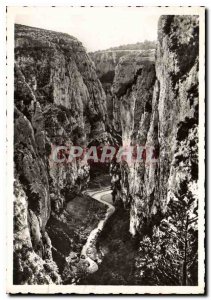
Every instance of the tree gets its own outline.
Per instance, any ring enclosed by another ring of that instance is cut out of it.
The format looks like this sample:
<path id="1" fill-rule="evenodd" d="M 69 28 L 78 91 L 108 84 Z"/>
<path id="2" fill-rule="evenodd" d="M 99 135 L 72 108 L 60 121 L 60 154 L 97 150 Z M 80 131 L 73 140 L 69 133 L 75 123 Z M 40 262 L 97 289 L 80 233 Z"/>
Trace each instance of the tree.
<path id="1" fill-rule="evenodd" d="M 183 180 L 180 185 L 180 189 L 173 198 L 169 201 L 166 216 L 161 221 L 159 226 L 154 226 L 152 237 L 144 236 L 140 243 L 139 252 L 136 258 L 136 272 L 137 278 L 140 277 L 141 284 L 148 284 L 171 285 L 197 285 L 198 255 L 198 237 L 197 222 L 198 218 L 197 211 L 197 202 L 189 188 L 187 180 Z"/>

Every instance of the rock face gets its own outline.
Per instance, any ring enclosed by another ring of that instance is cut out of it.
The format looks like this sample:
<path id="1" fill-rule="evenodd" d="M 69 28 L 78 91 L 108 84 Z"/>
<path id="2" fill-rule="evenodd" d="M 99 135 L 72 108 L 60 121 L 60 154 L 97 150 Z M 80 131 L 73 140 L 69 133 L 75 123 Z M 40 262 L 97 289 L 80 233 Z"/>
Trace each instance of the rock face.
<path id="1" fill-rule="evenodd" d="M 115 203 L 122 203 L 130 212 L 130 233 L 138 238 L 140 242 L 136 260 L 136 277 L 140 285 L 197 285 L 198 262 L 197 257 L 198 242 L 197 219 L 198 194 L 197 190 L 198 174 L 198 81 L 199 29 L 198 16 L 162 16 L 159 21 L 158 28 L 158 42 L 155 59 L 155 67 L 152 61 L 143 61 L 138 55 L 122 58 L 116 68 L 113 86 L 113 92 L 115 96 L 114 107 L 114 126 L 117 130 L 122 131 L 122 145 L 139 145 L 155 149 L 152 156 L 145 156 L 141 162 L 133 162 L 129 164 L 125 161 L 114 165 L 112 169 Z"/>
<path id="2" fill-rule="evenodd" d="M 95 65 L 97 74 L 99 78 L 102 83 L 107 82 L 112 82 L 114 77 L 115 69 L 115 68 L 119 61 L 121 57 L 134 53 L 139 54 L 137 53 L 142 53 L 143 56 L 148 56 L 155 51 L 154 50 L 154 49 L 150 50 L 110 50 L 100 51 L 89 53 L 89 54 Z"/>
<path id="3" fill-rule="evenodd" d="M 113 112 L 114 118 L 113 123 L 115 130 L 122 133 L 122 144 L 125 146 L 134 145 L 145 145 L 152 115 L 152 103 L 153 89 L 155 82 L 155 63 L 153 58 L 143 58 L 141 54 L 131 54 L 122 58 L 116 69 L 114 81 L 112 88 L 114 96 L 114 100 L 113 104 L 114 108 Z M 114 174 L 112 181 L 114 188 L 115 202 L 122 201 L 126 207 L 131 206 L 131 217 L 132 215 L 132 204 L 135 201 L 136 193 L 141 200 L 140 190 L 144 187 L 141 186 L 145 168 L 144 162 L 136 165 L 130 165 L 123 161 L 120 165 L 120 170 L 118 165 L 115 165 L 112 170 Z M 135 217 L 138 222 L 140 217 Z M 131 224 L 133 224 L 133 219 L 131 219 Z M 138 210 L 142 211 L 141 206 Z M 136 234 L 130 229 L 131 233 Z"/>
<path id="4" fill-rule="evenodd" d="M 78 145 L 86 147 L 91 141 L 105 134 L 105 124 L 107 117 L 106 109 L 105 94 L 97 77 L 93 64 L 81 43 L 75 38 L 69 35 L 20 25 L 15 25 L 15 86 L 14 139 L 15 185 L 16 189 L 15 212 L 16 223 L 15 228 L 14 257 L 15 272 L 14 277 L 18 284 L 52 282 L 59 283 L 60 279 L 57 273 L 56 267 L 52 260 L 50 240 L 45 230 L 46 224 L 52 211 L 58 214 L 64 205 L 65 200 L 69 200 L 86 185 L 89 178 L 89 168 L 87 164 L 82 166 L 76 161 L 69 164 L 57 164 L 52 159 L 52 152 L 55 146 L 62 145 Z M 40 260 L 40 268 L 37 273 L 33 271 L 33 259 Z M 26 240 L 21 242 L 17 237 L 26 231 Z"/>
<path id="5" fill-rule="evenodd" d="M 93 52 L 89 54 L 94 63 L 96 70 L 96 72 L 101 82 L 103 87 L 106 94 L 108 116 L 111 122 L 113 118 L 113 101 L 111 87 L 112 86 L 115 74 L 115 69 L 120 60 L 123 56 L 126 56 L 132 54 L 139 54 L 143 56 L 144 57 L 152 57 L 154 54 L 155 49 L 151 49 L 147 50 L 109 50 Z"/>
<path id="6" fill-rule="evenodd" d="M 118 209 L 118 205 L 123 206 L 130 215 L 129 233 L 137 239 L 139 247 L 136 259 L 137 284 L 148 285 L 197 285 L 197 263 L 197 201 L 198 159 L 197 154 L 198 132 L 198 40 L 199 26 L 197 16 L 161 16 L 158 26 L 158 42 L 156 51 L 134 52 L 117 51 L 91 54 L 94 64 L 78 40 L 68 35 L 19 25 L 15 26 L 15 61 L 14 162 L 15 166 L 14 203 L 14 284 L 38 284 L 61 283 L 61 278 L 52 256 L 52 243 L 46 231 L 46 225 L 51 215 L 59 215 L 68 200 L 72 199 L 89 181 L 89 166 L 77 162 L 58 164 L 53 161 L 52 153 L 56 146 L 65 145 L 77 145 L 85 147 L 94 144 L 101 145 L 108 136 L 106 128 L 113 132 L 113 140 L 126 146 L 141 146 L 155 151 L 149 156 L 144 152 L 142 161 L 112 163 L 111 170 L 114 201 Z M 106 95 L 98 78 L 97 73 L 106 91 Z M 121 134 L 121 143 L 117 141 Z M 107 106 L 110 113 L 107 117 Z"/>
<path id="7" fill-rule="evenodd" d="M 119 63 L 116 68 L 115 75 L 112 87 L 114 97 L 113 102 L 113 110 L 114 118 L 113 122 L 114 128 L 118 131 L 122 131 L 122 137 L 123 143 L 127 143 L 131 139 L 133 131 L 136 132 L 139 126 L 140 116 L 143 112 L 146 105 L 146 111 L 151 113 L 151 104 L 152 88 L 154 84 L 155 78 L 154 55 L 146 57 L 141 53 L 135 53 L 122 57 Z"/>
<path id="8" fill-rule="evenodd" d="M 140 250 L 142 262 L 139 260 L 140 273 L 145 279 L 149 273 L 144 273 L 143 261 L 150 259 L 146 263 L 148 269 L 151 259 L 149 255 L 150 247 L 155 247 L 152 257 L 156 257 L 157 267 L 162 247 L 159 243 L 165 237 L 175 255 L 183 249 L 182 256 L 187 252 L 178 242 L 181 236 L 181 243 L 187 246 L 187 236 L 196 243 L 197 231 L 196 227 L 197 214 L 196 210 L 198 197 L 197 192 L 198 166 L 197 148 L 198 138 L 198 38 L 198 16 L 162 16 L 159 21 L 158 30 L 158 43 L 156 52 L 155 67 L 153 62 L 141 62 L 138 55 L 121 59 L 116 68 L 113 86 L 113 91 L 115 95 L 114 114 L 114 125 L 122 131 L 122 143 L 126 145 L 142 145 L 155 148 L 157 156 L 155 162 L 145 160 L 129 165 L 125 162 L 118 166 L 114 166 L 114 174 L 113 179 L 115 202 L 123 201 L 124 205 L 130 209 L 130 231 L 132 235 L 147 235 L 143 240 Z M 169 277 L 170 284 L 196 284 L 196 279 L 189 274 L 186 255 L 181 264 L 176 264 L 174 257 L 175 269 L 178 274 L 178 283 Z M 172 230 L 173 223 L 175 239 L 170 242 L 171 238 L 162 233 L 161 223 Z M 153 284 L 158 283 L 159 272 L 157 278 Z M 196 257 L 197 253 L 188 254 Z M 179 224 L 187 224 L 184 228 Z M 121 114 L 121 124 L 118 118 Z M 169 273 L 164 269 L 163 274 Z M 147 248 L 149 253 L 143 251 Z"/>

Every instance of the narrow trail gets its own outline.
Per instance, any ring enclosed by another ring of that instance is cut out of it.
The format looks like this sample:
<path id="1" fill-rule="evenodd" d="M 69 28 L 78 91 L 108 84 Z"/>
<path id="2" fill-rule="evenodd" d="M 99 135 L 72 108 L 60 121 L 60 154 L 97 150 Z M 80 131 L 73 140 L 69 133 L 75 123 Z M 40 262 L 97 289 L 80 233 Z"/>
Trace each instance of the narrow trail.
<path id="1" fill-rule="evenodd" d="M 81 251 L 81 258 L 87 262 L 88 262 L 87 271 L 89 273 L 93 273 L 97 271 L 98 270 L 98 266 L 102 261 L 102 254 L 98 253 L 96 246 L 97 240 L 100 234 L 111 215 L 115 212 L 115 207 L 110 203 L 112 200 L 112 194 L 111 196 L 112 191 L 109 187 L 105 189 L 97 190 L 88 190 L 83 193 L 87 195 L 88 195 L 94 199 L 108 206 L 107 212 L 102 220 L 100 220 L 96 228 L 91 231 L 87 240 Z M 109 196 L 110 194 L 109 201 L 109 202 L 105 200 L 101 199 L 105 196 Z"/>

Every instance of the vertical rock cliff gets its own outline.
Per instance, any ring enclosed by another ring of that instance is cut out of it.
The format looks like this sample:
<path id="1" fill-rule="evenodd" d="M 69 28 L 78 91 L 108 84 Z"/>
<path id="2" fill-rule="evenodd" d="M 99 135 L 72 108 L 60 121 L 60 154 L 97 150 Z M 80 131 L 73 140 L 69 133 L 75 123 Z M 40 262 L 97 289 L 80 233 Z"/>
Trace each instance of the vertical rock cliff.
<path id="1" fill-rule="evenodd" d="M 100 51 L 98 52 L 94 52 L 89 54 L 95 66 L 97 75 L 103 86 L 103 88 L 106 94 L 106 99 L 108 114 L 109 119 L 111 120 L 112 118 L 112 113 L 113 109 L 112 102 L 112 95 L 111 88 L 113 81 L 115 72 L 115 68 L 119 61 L 120 57 L 126 54 L 124 51 L 119 52 L 113 51 Z"/>
<path id="2" fill-rule="evenodd" d="M 86 147 L 92 140 L 104 135 L 107 115 L 106 110 L 105 94 L 95 72 L 93 64 L 81 43 L 75 38 L 69 35 L 20 25 L 15 25 L 15 88 L 14 97 L 15 101 L 14 122 L 15 201 L 14 206 L 14 281 L 18 284 L 27 284 L 57 283 L 61 282 L 57 267 L 52 259 L 51 242 L 46 231 L 46 224 L 52 212 L 59 213 L 67 200 L 71 200 L 75 194 L 83 188 L 89 179 L 89 168 L 87 164 L 82 166 L 76 161 L 70 164 L 56 164 L 52 158 L 52 152 L 56 146 L 75 145 Z"/>
<path id="3" fill-rule="evenodd" d="M 163 16 L 159 19 L 157 49 L 142 51 L 115 51 L 91 53 L 92 61 L 82 45 L 77 39 L 69 35 L 20 25 L 15 25 L 14 113 L 14 284 L 23 284 L 78 283 L 83 269 L 77 269 L 76 261 L 84 261 L 84 255 L 79 255 L 89 233 L 105 213 L 105 206 L 78 194 L 87 186 L 91 172 L 97 172 L 94 167 L 90 172 L 89 164 L 82 164 L 77 160 L 67 163 L 65 159 L 68 153 L 60 151 L 59 158 L 65 158 L 63 163 L 55 162 L 53 155 L 55 147 L 77 145 L 85 148 L 91 145 L 101 146 L 105 141 L 116 145 L 142 147 L 141 161 L 133 160 L 129 162 L 112 160 L 110 167 L 114 203 L 117 209 L 100 236 L 98 243 L 105 251 L 107 257 L 102 268 L 88 278 L 83 279 L 95 284 L 105 280 L 114 284 L 163 285 L 196 285 L 198 269 L 197 261 L 198 237 L 197 225 L 198 185 L 198 83 L 199 25 L 197 16 Z M 55 263 L 53 254 L 62 257 L 61 265 Z M 58 247 L 50 240 L 54 236 Z M 66 210 L 66 203 L 74 198 Z M 124 267 L 122 262 L 126 256 L 127 262 Z M 65 254 L 61 250 L 66 247 Z M 79 277 L 73 278 L 77 272 Z"/>
<path id="4" fill-rule="evenodd" d="M 109 120 L 112 122 L 113 118 L 113 94 L 111 89 L 113 82 L 115 74 L 115 69 L 119 62 L 122 57 L 132 54 L 140 55 L 144 57 L 152 57 L 155 51 L 154 48 L 155 47 L 154 43 L 141 43 L 133 44 L 125 46 L 121 46 L 114 49 L 110 49 L 89 53 L 90 57 L 93 61 L 96 69 L 96 72 L 106 94 L 106 99 L 108 115 Z"/>
<path id="5" fill-rule="evenodd" d="M 114 96 L 113 105 L 113 117 L 114 115 L 113 124 L 115 130 L 122 133 L 122 144 L 125 146 L 133 145 L 144 146 L 146 142 L 148 130 L 149 130 L 152 111 L 152 103 L 153 89 L 155 82 L 155 64 L 153 56 L 146 58 L 139 54 L 131 54 L 122 58 L 116 68 L 114 82 L 112 88 Z M 113 177 L 115 201 L 123 201 L 126 207 L 132 205 L 131 201 L 135 201 L 136 196 L 141 198 L 142 181 L 145 169 L 144 162 L 136 165 L 130 165 L 123 161 L 120 166 L 120 170 L 118 174 Z M 118 169 L 118 165 L 115 165 L 112 171 Z M 131 228 L 131 233 L 135 234 L 132 230 Z M 131 218 L 131 224 L 133 222 Z"/>
<path id="6" fill-rule="evenodd" d="M 130 231 L 133 236 L 138 235 L 141 241 L 137 264 L 140 278 L 142 283 L 161 284 L 197 284 L 197 272 L 191 272 L 197 269 L 197 206 L 198 196 L 197 192 L 198 164 L 197 148 L 198 138 L 198 79 L 199 27 L 197 16 L 162 16 L 159 21 L 158 28 L 158 40 L 155 60 L 155 64 L 150 61 L 143 62 L 138 55 L 121 59 L 116 68 L 113 86 L 113 92 L 115 96 L 114 107 L 114 124 L 116 128 L 122 131 L 122 143 L 126 145 L 141 145 L 155 149 L 154 155 L 142 161 L 130 165 L 125 162 L 115 166 L 113 180 L 115 201 L 122 201 L 125 207 L 130 209 Z M 170 276 L 170 268 L 174 269 L 174 276 Z"/>

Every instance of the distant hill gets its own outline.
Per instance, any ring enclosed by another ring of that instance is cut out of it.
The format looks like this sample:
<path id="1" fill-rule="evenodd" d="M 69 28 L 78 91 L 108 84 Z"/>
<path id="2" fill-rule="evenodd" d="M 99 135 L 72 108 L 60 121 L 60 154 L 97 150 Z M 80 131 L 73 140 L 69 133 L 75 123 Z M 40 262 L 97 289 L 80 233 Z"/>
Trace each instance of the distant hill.
<path id="1" fill-rule="evenodd" d="M 126 50 L 143 50 L 156 49 L 156 41 L 150 41 L 146 40 L 143 42 L 138 42 L 135 44 L 130 44 L 122 45 L 115 47 L 114 47 L 108 48 L 110 49 L 95 51 L 98 52 L 109 51 Z"/>

